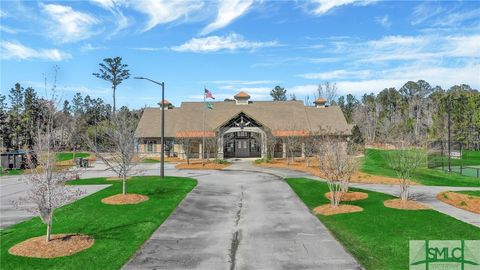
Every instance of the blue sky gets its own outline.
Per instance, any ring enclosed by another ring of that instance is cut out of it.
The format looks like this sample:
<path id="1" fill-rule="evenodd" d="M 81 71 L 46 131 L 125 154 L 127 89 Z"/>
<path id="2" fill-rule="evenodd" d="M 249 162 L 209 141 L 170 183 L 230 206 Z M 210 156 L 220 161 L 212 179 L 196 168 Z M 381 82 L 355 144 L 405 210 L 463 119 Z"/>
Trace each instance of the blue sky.
<path id="1" fill-rule="evenodd" d="M 345 0 L 266 1 L 244 0 L 216 1 L 94 0 L 88 1 L 1 1 L 0 24 L 1 90 L 4 95 L 17 81 L 26 87 L 31 86 L 43 93 L 44 73 L 51 82 L 53 66 L 59 65 L 57 84 L 64 97 L 70 99 L 76 92 L 102 98 L 111 103 L 111 92 L 109 84 L 90 75 L 98 70 L 98 64 L 103 58 L 121 56 L 129 66 L 132 76 L 144 76 L 166 83 L 166 98 L 178 106 L 182 100 L 201 100 L 204 84 L 219 99 L 231 97 L 240 90 L 250 93 L 255 100 L 270 100 L 269 91 L 276 85 L 281 85 L 301 99 L 308 95 L 312 96 L 318 84 L 325 81 L 336 82 L 340 96 L 349 93 L 359 96 L 367 92 L 377 93 L 386 87 L 399 87 L 408 80 L 426 79 L 431 84 L 447 88 L 455 84 L 465 83 L 480 89 L 480 3 L 476 1 L 405 1 Z M 154 105 L 160 100 L 159 87 L 146 81 L 130 79 L 118 87 L 117 103 L 135 108 Z"/>

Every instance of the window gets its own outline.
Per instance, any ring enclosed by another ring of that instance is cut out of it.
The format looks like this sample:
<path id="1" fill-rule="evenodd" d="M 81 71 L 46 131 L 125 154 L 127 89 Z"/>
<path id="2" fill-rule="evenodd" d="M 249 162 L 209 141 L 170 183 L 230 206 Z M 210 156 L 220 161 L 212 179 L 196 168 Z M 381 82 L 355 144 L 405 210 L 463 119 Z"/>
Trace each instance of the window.
<path id="1" fill-rule="evenodd" d="M 147 152 L 154 152 L 156 151 L 155 147 L 156 149 L 156 141 L 148 141 L 147 144 Z"/>

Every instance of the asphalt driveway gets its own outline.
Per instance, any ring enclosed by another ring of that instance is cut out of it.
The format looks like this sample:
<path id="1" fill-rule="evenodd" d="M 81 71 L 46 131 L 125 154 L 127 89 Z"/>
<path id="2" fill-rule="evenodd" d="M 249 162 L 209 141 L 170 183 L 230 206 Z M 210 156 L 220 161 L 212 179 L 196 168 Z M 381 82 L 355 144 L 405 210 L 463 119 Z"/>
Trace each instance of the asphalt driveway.
<path id="1" fill-rule="evenodd" d="M 311 214 L 290 188 L 280 177 L 265 173 L 241 171 L 199 171 L 190 174 L 198 180 L 198 185 L 186 198 L 164 224 L 158 229 L 144 246 L 123 269 L 335 269 L 360 269 L 359 265 L 332 236 L 319 220 Z"/>

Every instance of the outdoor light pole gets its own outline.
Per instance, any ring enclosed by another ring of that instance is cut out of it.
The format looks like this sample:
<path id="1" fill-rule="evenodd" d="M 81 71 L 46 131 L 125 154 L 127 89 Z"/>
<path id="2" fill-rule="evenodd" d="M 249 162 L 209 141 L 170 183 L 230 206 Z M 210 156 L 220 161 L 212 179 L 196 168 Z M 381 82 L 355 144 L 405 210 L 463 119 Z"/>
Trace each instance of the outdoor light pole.
<path id="1" fill-rule="evenodd" d="M 134 77 L 134 79 L 140 79 L 147 80 L 156 84 L 160 85 L 162 88 L 162 98 L 160 102 L 162 112 L 161 113 L 161 120 L 162 118 L 161 125 L 161 148 L 160 167 L 160 176 L 163 180 L 164 176 L 164 125 L 165 121 L 164 112 L 165 111 L 164 107 L 165 103 L 164 94 L 164 82 L 158 82 L 148 78 L 142 77 Z"/>

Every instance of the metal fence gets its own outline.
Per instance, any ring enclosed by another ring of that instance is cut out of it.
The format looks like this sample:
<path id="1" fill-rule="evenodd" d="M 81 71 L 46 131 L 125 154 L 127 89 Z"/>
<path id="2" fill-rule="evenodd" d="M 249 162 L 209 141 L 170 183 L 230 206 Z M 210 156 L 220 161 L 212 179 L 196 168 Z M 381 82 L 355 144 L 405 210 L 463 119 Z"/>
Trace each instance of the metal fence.
<path id="1" fill-rule="evenodd" d="M 463 142 L 433 141 L 428 143 L 427 147 L 428 163 L 428 167 L 441 170 L 447 172 L 452 172 L 467 176 L 480 178 L 480 141 L 468 142 L 467 143 Z"/>

